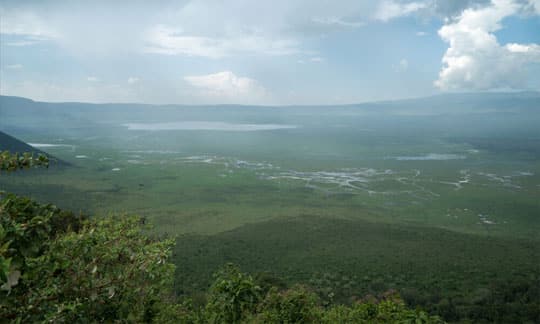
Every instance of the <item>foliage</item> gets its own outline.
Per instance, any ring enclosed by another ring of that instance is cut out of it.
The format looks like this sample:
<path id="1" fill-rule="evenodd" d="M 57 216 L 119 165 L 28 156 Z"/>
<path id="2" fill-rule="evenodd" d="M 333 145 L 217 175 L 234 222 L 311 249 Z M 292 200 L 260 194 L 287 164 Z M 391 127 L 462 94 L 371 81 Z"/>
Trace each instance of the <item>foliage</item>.
<path id="1" fill-rule="evenodd" d="M 308 323 L 315 322 L 322 317 L 322 308 L 318 307 L 319 303 L 318 296 L 303 286 L 297 285 L 285 291 L 280 291 L 276 288 L 270 289 L 265 298 L 259 307 L 260 312 L 256 319 L 261 322 L 268 323 Z"/>
<path id="2" fill-rule="evenodd" d="M 237 267 L 229 264 L 216 273 L 214 284 L 210 290 L 209 301 L 205 309 L 204 322 L 215 323 L 326 323 L 330 324 L 337 323 L 444 323 L 441 319 L 435 316 L 430 316 L 425 312 L 408 309 L 398 294 L 394 290 L 382 295 L 379 299 L 371 298 L 360 301 L 349 307 L 344 305 L 327 307 L 323 306 L 317 295 L 304 286 L 297 285 L 285 290 L 280 290 L 276 287 L 269 289 L 265 296 L 261 296 L 261 291 L 250 276 L 240 272 Z"/>
<path id="3" fill-rule="evenodd" d="M 173 242 L 169 240 L 157 241 L 145 236 L 139 217 L 110 218 L 91 221 L 60 210 L 50 205 L 40 205 L 28 199 L 9 195 L 2 202 L 0 212 L 2 229 L 0 239 L 4 289 L 0 293 L 0 318 L 26 322 L 47 321 L 58 322 L 94 320 L 101 321 L 127 320 L 138 322 L 157 316 L 162 303 L 169 298 L 174 266 L 167 262 Z M 17 273 L 18 282 L 8 279 Z"/>
<path id="4" fill-rule="evenodd" d="M 33 309 L 54 310 L 52 314 L 54 320 L 63 319 L 92 318 L 101 322 L 123 319 L 140 320 L 155 312 L 156 304 L 168 295 L 174 268 L 172 264 L 166 262 L 170 254 L 171 241 L 154 241 L 146 237 L 138 225 L 140 220 L 134 216 L 118 219 L 107 219 L 85 226 L 79 233 L 71 232 L 51 244 L 50 252 L 32 261 L 34 278 L 44 278 L 38 282 L 37 290 L 41 292 L 26 297 Z"/>
<path id="5" fill-rule="evenodd" d="M 339 305 L 332 306 L 324 315 L 322 322 L 330 324 L 333 323 L 413 323 L 417 324 L 426 323 L 444 323 L 439 317 L 433 316 L 429 316 L 426 312 L 418 310 L 414 310 L 407 308 L 404 302 L 398 294 L 394 291 L 389 291 L 380 295 L 378 299 L 372 297 L 360 302 L 355 303 L 350 307 Z"/>
<path id="6" fill-rule="evenodd" d="M 34 157 L 33 153 L 26 152 L 22 154 L 16 153 L 11 153 L 8 151 L 0 152 L 0 172 L 11 172 L 16 171 L 20 169 L 28 169 L 32 167 L 42 166 L 47 167 L 49 166 L 49 161 L 48 157 L 42 154 L 35 156 Z"/>
<path id="7" fill-rule="evenodd" d="M 65 232 L 72 230 L 79 231 L 84 216 L 77 216 L 71 212 L 64 211 L 51 204 L 43 205 L 24 197 L 19 197 L 12 194 L 7 194 L 0 197 L 0 240 L 0 284 L 3 290 L 9 291 L 18 281 L 13 278 L 18 278 L 21 273 L 25 273 L 27 269 L 27 261 L 43 254 L 48 247 L 50 240 Z"/>
<path id="8" fill-rule="evenodd" d="M 255 284 L 255 282 L 251 276 L 241 273 L 238 268 L 230 263 L 216 273 L 214 283 L 210 289 L 209 299 L 206 308 L 209 321 L 215 323 L 238 323 L 253 312 L 261 298 L 260 291 L 260 287 Z"/>
<path id="9" fill-rule="evenodd" d="M 409 307 L 423 309 L 448 321 L 497 322 L 505 323 L 522 322 L 540 322 L 540 286 L 539 249 L 536 241 L 483 237 L 421 227 L 316 217 L 310 216 L 277 220 L 244 226 L 238 229 L 211 236 L 186 235 L 177 239 L 175 254 L 177 292 L 189 297 L 212 282 L 211 273 L 224 263 L 231 262 L 256 275 L 258 285 L 266 292 L 269 283 L 284 288 L 297 284 L 307 286 L 318 295 L 323 305 L 341 304 L 353 305 L 365 295 L 377 295 L 390 289 L 396 289 Z M 265 273 L 271 269 L 273 274 Z"/>

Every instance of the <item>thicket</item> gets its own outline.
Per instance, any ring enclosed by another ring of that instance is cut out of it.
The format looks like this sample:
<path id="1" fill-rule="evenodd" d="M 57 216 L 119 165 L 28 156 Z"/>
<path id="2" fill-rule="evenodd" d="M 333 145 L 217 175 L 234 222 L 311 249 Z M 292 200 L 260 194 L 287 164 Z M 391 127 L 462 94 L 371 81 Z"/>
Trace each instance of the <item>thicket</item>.
<path id="1" fill-rule="evenodd" d="M 177 239 L 173 257 L 177 267 L 175 272 L 177 293 L 193 297 L 194 301 L 198 300 L 198 293 L 212 282 L 212 273 L 225 263 L 232 262 L 255 276 L 259 280 L 280 287 L 292 286 L 299 283 L 307 285 L 327 304 L 352 304 L 367 295 L 378 295 L 390 289 L 396 289 L 409 307 L 423 309 L 450 322 L 471 323 L 540 323 L 540 258 L 538 241 L 473 235 L 432 228 L 399 225 L 307 215 L 299 217 L 278 219 L 246 225 L 233 230 L 212 235 L 182 235 Z"/>

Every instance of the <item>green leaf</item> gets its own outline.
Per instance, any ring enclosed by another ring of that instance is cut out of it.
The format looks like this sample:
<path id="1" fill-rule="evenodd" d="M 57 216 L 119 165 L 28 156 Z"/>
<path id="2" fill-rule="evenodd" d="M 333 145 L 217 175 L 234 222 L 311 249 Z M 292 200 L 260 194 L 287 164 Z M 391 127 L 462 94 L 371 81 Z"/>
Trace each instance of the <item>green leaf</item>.
<path id="1" fill-rule="evenodd" d="M 2 290 L 8 290 L 6 291 L 12 290 L 10 289 L 18 284 L 18 281 L 21 276 L 21 272 L 18 270 L 14 270 L 10 272 L 11 273 L 7 276 L 7 280 L 0 288 Z"/>

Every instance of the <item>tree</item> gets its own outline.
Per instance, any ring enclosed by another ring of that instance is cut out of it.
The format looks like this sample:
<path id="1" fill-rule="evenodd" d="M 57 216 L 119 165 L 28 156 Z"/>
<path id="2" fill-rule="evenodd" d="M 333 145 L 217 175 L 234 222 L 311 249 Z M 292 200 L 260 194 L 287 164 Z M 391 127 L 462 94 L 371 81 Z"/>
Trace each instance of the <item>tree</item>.
<path id="1" fill-rule="evenodd" d="M 40 154 L 36 157 L 31 153 L 25 153 L 21 154 L 17 153 L 11 153 L 8 151 L 0 152 L 0 174 L 2 171 L 7 172 L 11 172 L 16 171 L 20 169 L 27 169 L 33 167 L 43 166 L 48 168 L 49 164 L 49 160 L 47 156 Z"/>
<path id="2" fill-rule="evenodd" d="M 254 279 L 250 276 L 241 272 L 237 267 L 231 264 L 227 264 L 224 268 L 217 272 L 214 276 L 215 280 L 210 290 L 209 299 L 206 308 L 206 316 L 207 320 L 213 323 L 240 323 L 244 319 L 254 313 L 261 298 L 261 291 L 260 287 L 256 285 Z"/>
<path id="3" fill-rule="evenodd" d="M 145 235 L 139 217 L 112 217 L 96 220 L 73 217 L 50 205 L 40 205 L 26 198 L 11 196 L 3 200 L 0 209 L 0 237 L 2 273 L 2 290 L 0 294 L 0 318 L 18 320 L 23 322 L 48 321 L 58 322 L 91 320 L 106 321 L 129 319 L 138 322 L 158 315 L 161 304 L 170 300 L 174 266 L 168 262 L 173 240 L 154 240 Z"/>

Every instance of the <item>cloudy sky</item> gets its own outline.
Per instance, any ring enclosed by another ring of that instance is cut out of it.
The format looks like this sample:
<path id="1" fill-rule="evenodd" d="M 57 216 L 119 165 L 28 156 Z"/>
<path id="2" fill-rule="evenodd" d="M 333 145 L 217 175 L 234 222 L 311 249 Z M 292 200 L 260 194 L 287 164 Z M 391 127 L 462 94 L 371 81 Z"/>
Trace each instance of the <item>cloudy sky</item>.
<path id="1" fill-rule="evenodd" d="M 379 1 L 357 0 L 259 0 L 99 1 L 20 1 L 0 0 L 0 94 L 15 95 L 45 101 L 122 102 L 204 104 L 209 103 L 275 104 L 338 104 L 423 96 L 444 92 L 540 90 L 540 0 L 387 0 Z"/>

